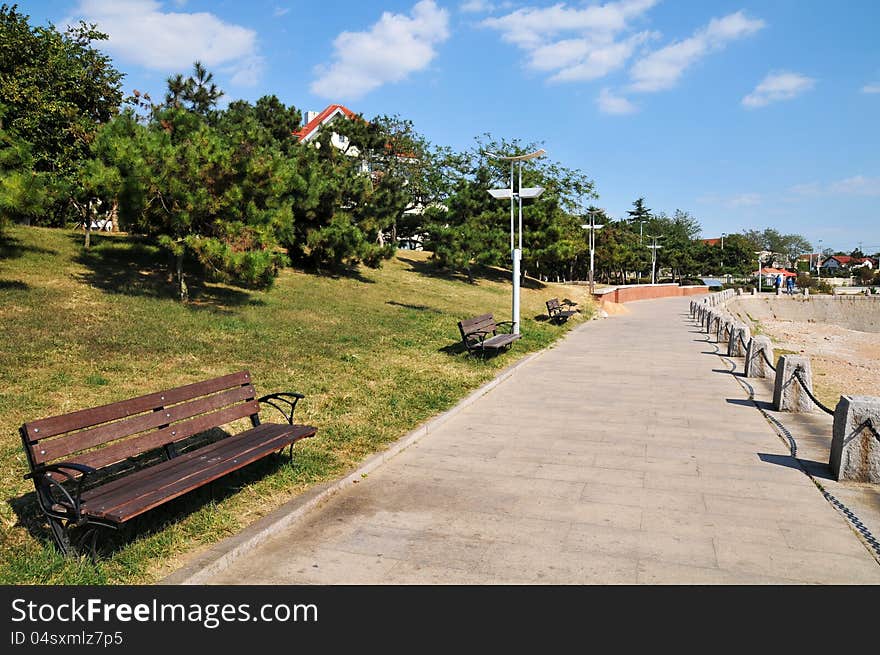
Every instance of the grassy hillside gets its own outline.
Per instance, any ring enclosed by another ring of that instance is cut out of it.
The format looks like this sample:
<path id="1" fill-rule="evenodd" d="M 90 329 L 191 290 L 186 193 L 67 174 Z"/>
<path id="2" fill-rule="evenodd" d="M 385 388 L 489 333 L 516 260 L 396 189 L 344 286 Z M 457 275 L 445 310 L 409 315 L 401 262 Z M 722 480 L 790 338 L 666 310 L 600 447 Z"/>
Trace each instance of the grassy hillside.
<path id="1" fill-rule="evenodd" d="M 0 475 L 2 538 L 0 545 L 0 583 L 150 583 L 173 569 L 184 555 L 235 532 L 315 483 L 340 475 L 426 419 L 442 411 L 526 353 L 546 346 L 568 329 L 543 321 L 544 301 L 554 296 L 576 299 L 589 315 L 585 288 L 530 282 L 522 297 L 524 336 L 509 353 L 484 361 L 460 353 L 457 320 L 489 311 L 506 320 L 510 313 L 510 280 L 504 271 L 486 269 L 475 283 L 437 271 L 428 261 L 428 254 L 403 251 L 380 270 L 361 269 L 348 276 L 328 277 L 285 269 L 271 291 L 252 291 L 219 284 L 195 284 L 190 305 L 175 302 L 160 252 L 147 241 L 121 235 L 94 237 L 91 251 L 82 251 L 82 234 L 60 230 L 12 227 L 0 241 Z M 25 421 L 114 401 L 243 369 L 250 368 L 259 394 L 291 389 L 307 394 L 297 411 L 297 420 L 319 427 L 318 437 L 296 445 L 293 467 L 272 457 L 143 516 L 130 532 L 115 540 L 115 552 L 97 564 L 58 556 L 33 500 L 33 484 L 22 479 L 28 468 L 16 429 Z"/>

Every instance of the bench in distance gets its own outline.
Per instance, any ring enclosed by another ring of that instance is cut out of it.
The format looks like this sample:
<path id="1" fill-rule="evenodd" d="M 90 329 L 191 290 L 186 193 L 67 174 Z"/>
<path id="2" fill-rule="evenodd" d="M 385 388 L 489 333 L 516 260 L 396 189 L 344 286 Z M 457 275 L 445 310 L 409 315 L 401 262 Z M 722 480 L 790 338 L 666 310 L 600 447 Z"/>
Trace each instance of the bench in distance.
<path id="1" fill-rule="evenodd" d="M 473 318 L 459 321 L 458 325 L 463 343 L 469 353 L 477 353 L 484 354 L 488 352 L 497 352 L 502 349 L 509 348 L 512 343 L 521 337 L 521 334 L 498 333 L 498 326 L 507 325 L 512 329 L 513 323 L 509 321 L 496 323 L 492 314 L 484 314 Z"/>
<path id="2" fill-rule="evenodd" d="M 547 308 L 550 319 L 552 321 L 561 323 L 566 321 L 572 316 L 578 313 L 578 310 L 572 308 L 576 306 L 576 304 L 566 300 L 561 303 L 558 298 L 552 298 L 545 303 Z M 564 309 L 565 306 L 569 309 Z"/>

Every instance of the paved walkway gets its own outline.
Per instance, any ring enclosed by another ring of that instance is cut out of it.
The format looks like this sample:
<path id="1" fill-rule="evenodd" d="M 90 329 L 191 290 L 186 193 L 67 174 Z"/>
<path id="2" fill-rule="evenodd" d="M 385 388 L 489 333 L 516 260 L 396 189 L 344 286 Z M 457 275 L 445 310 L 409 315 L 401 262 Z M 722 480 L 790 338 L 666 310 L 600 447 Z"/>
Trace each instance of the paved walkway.
<path id="1" fill-rule="evenodd" d="M 687 317 L 688 298 L 634 302 L 629 315 L 588 323 L 412 447 L 334 497 L 297 524 L 286 529 L 211 579 L 211 583 L 281 584 L 444 583 L 880 583 L 880 568 L 847 524 L 801 471 L 779 464 L 789 452 L 759 412 L 744 400 L 744 392 L 709 345 Z"/>

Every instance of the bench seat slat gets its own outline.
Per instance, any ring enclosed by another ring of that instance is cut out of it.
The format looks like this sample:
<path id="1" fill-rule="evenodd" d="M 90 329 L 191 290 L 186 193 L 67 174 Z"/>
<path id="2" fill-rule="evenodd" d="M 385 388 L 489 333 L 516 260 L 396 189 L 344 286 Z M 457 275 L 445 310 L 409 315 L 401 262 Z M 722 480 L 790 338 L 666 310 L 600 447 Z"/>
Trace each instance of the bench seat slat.
<path id="1" fill-rule="evenodd" d="M 241 371 L 236 373 L 163 391 L 93 408 L 76 411 L 71 413 L 37 420 L 25 424 L 29 439 L 33 442 L 67 432 L 79 430 L 147 411 L 154 408 L 177 403 L 245 384 L 250 384 L 251 380 L 249 371 Z"/>
<path id="2" fill-rule="evenodd" d="M 83 492 L 82 498 L 87 499 L 92 507 L 97 503 L 103 503 L 104 496 L 129 496 L 133 498 L 158 489 L 179 479 L 181 476 L 179 467 L 194 459 L 202 461 L 214 456 L 218 449 L 222 450 L 226 441 L 231 448 L 241 448 L 241 440 L 257 442 L 269 432 L 278 432 L 279 424 L 265 423 L 244 432 L 222 438 L 212 443 L 198 447 L 180 454 L 177 457 L 144 467 L 138 471 L 125 471 L 116 478 Z M 292 427 L 283 423 L 280 427 Z"/>
<path id="3" fill-rule="evenodd" d="M 482 344 L 484 348 L 501 348 L 506 346 L 520 338 L 520 335 L 516 334 L 500 334 L 485 340 Z"/>
<path id="4" fill-rule="evenodd" d="M 185 421 L 178 422 L 171 426 L 135 437 L 71 458 L 75 462 L 98 468 L 119 462 L 125 459 L 208 430 L 260 412 L 257 401 L 251 401 L 235 405 Z"/>
<path id="5" fill-rule="evenodd" d="M 94 495 L 83 493 L 83 513 L 88 516 L 121 523 L 251 463 L 302 438 L 313 436 L 318 429 L 310 426 L 294 425 L 264 424 L 247 431 L 214 443 L 158 465 L 127 475 L 123 479 L 97 488 Z M 159 487 L 156 483 L 156 476 L 171 473 Z M 128 482 L 128 486 L 121 484 L 123 480 Z"/>
<path id="6" fill-rule="evenodd" d="M 255 391 L 251 385 L 244 385 L 232 389 L 166 408 L 162 411 L 152 411 L 129 418 L 87 429 L 77 433 L 38 442 L 32 449 L 35 462 L 40 463 L 50 462 L 98 445 L 130 436 L 154 428 L 186 419 L 242 401 L 255 398 Z"/>

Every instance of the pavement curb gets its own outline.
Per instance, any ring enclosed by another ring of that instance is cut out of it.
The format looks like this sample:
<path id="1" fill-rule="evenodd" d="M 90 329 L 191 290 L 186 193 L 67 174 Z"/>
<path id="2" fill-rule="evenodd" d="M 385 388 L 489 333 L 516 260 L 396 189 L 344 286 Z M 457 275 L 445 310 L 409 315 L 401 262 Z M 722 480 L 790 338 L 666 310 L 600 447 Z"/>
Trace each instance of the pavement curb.
<path id="1" fill-rule="evenodd" d="M 340 479 L 321 484 L 292 499 L 236 534 L 212 545 L 181 568 L 157 582 L 163 585 L 194 585 L 205 584 L 208 579 L 225 569 L 234 561 L 271 537 L 276 533 L 294 524 L 345 487 L 356 482 L 404 450 L 432 432 L 527 365 L 590 324 L 592 320 L 585 320 L 548 346 L 527 356 L 505 368 L 494 378 L 472 392 L 453 407 L 420 425 L 394 442 L 385 450 L 368 457 L 354 470 Z"/>

